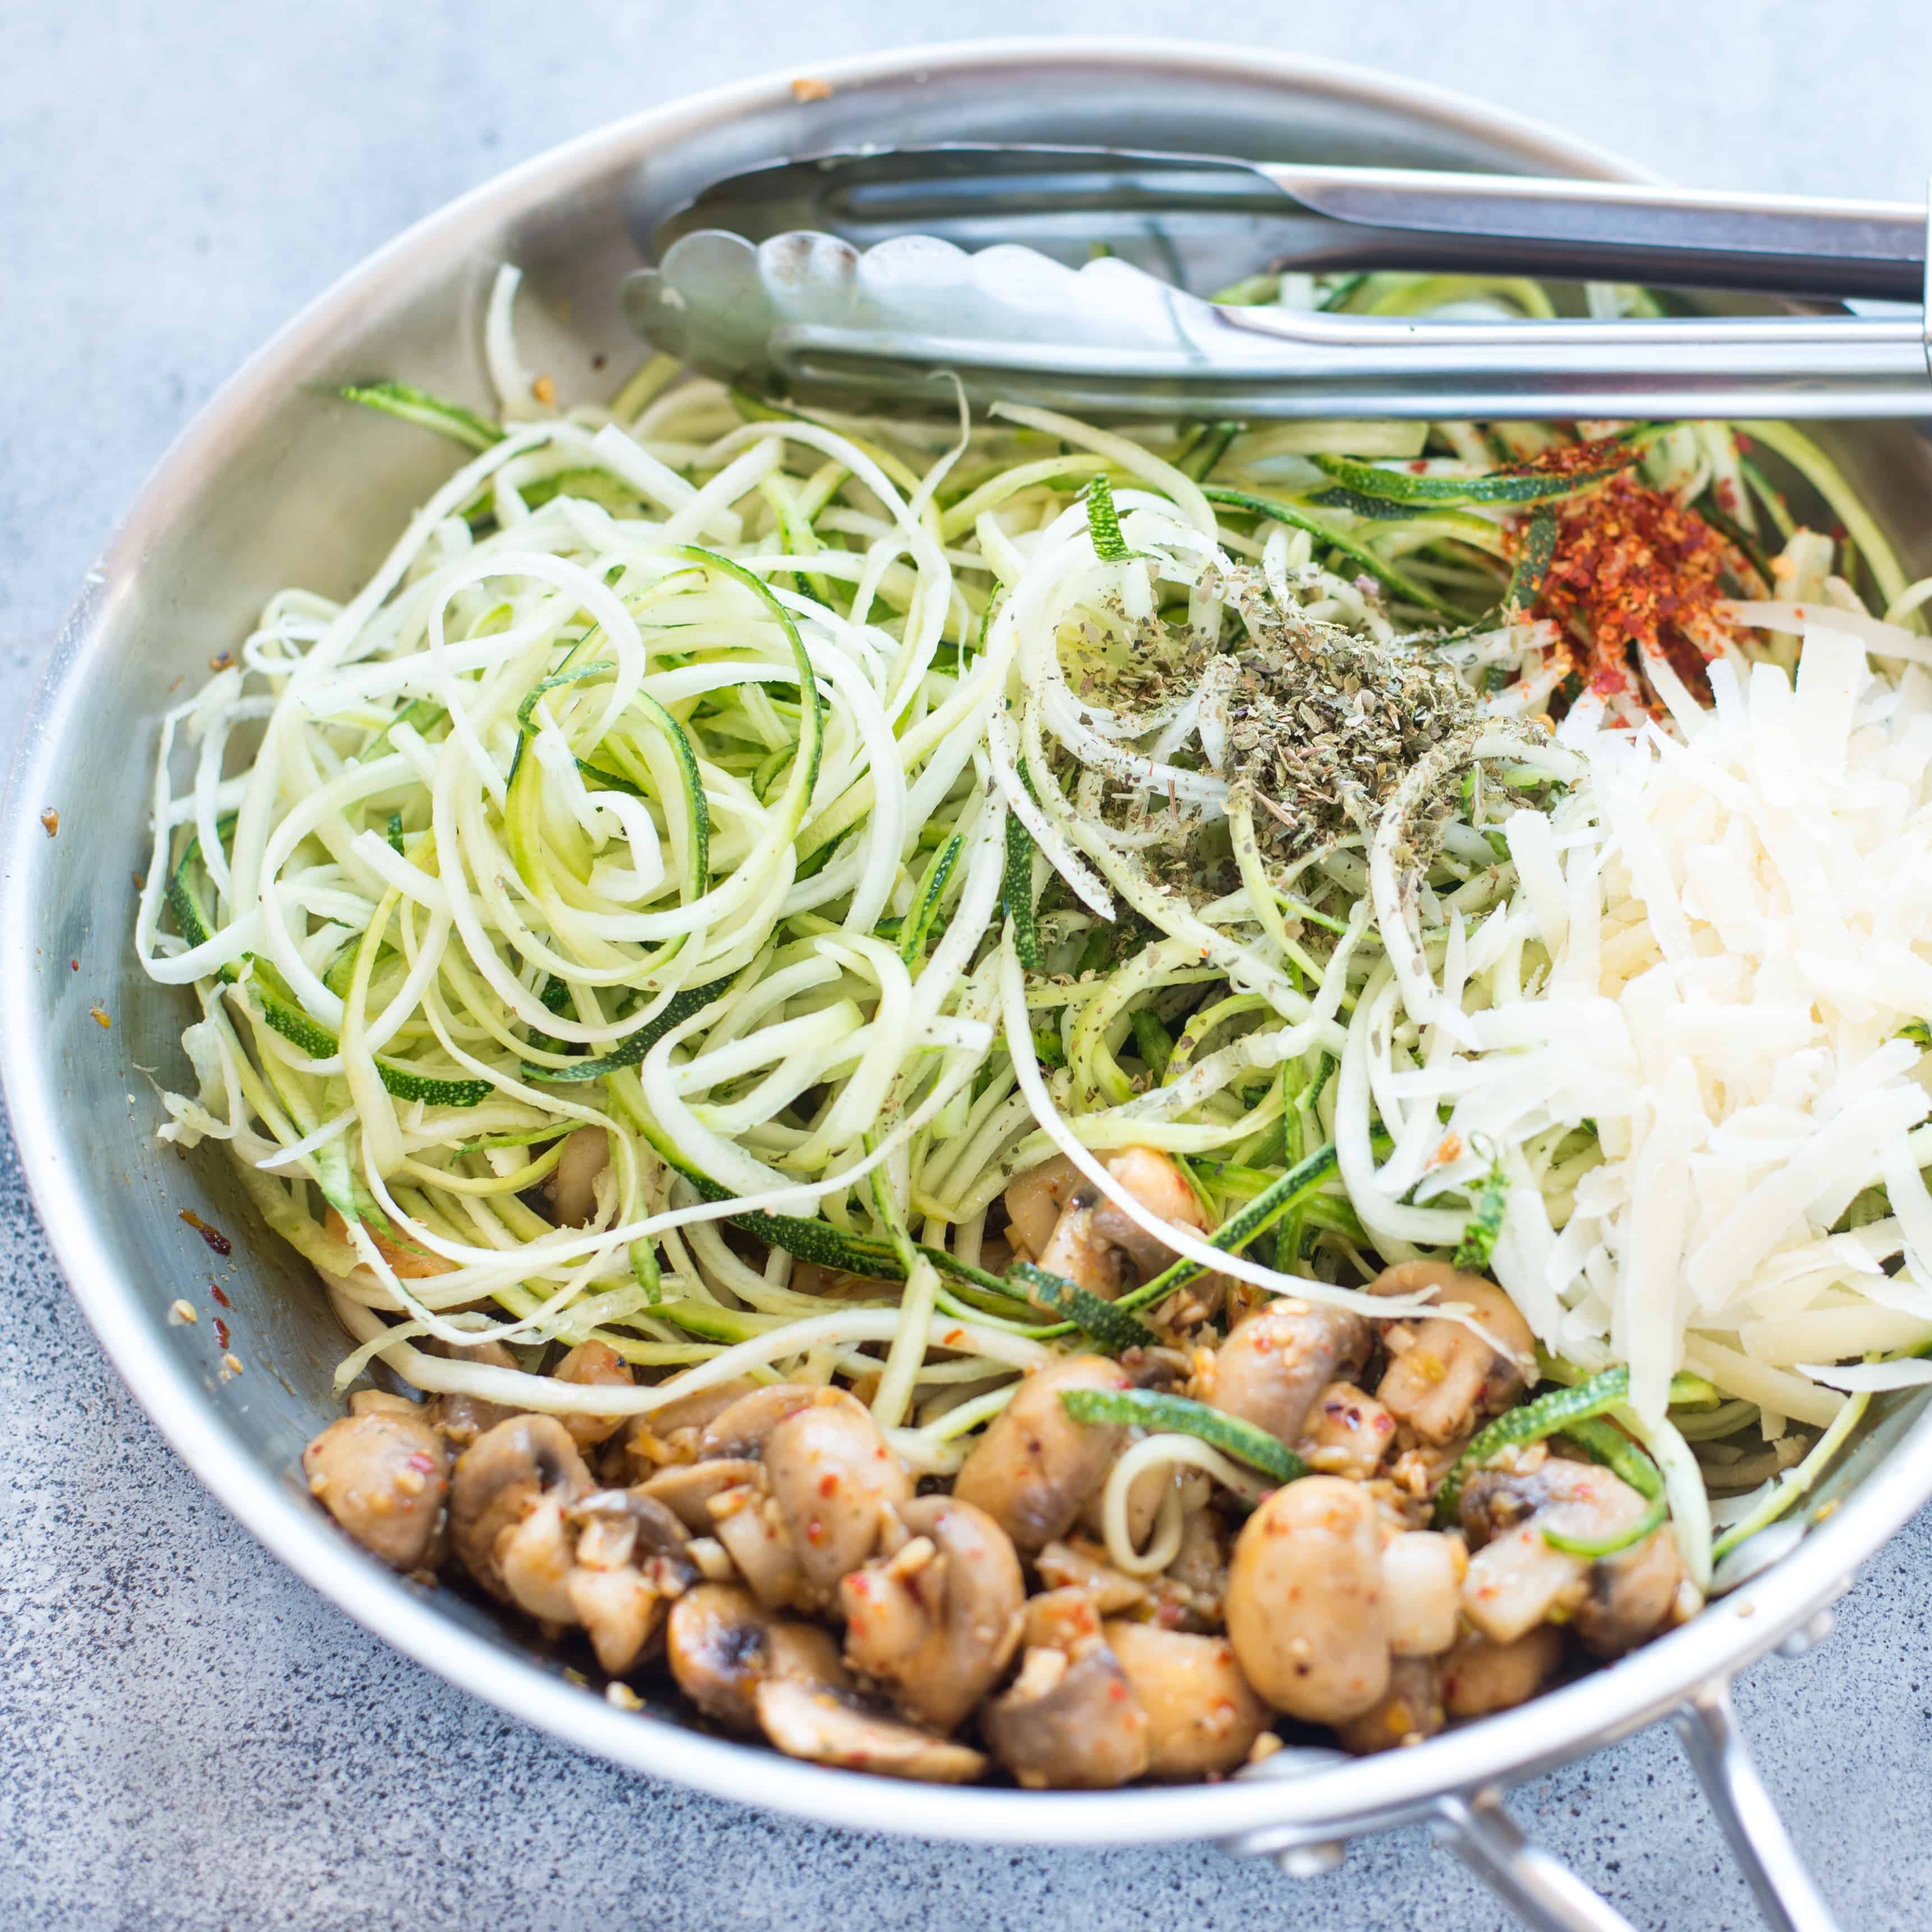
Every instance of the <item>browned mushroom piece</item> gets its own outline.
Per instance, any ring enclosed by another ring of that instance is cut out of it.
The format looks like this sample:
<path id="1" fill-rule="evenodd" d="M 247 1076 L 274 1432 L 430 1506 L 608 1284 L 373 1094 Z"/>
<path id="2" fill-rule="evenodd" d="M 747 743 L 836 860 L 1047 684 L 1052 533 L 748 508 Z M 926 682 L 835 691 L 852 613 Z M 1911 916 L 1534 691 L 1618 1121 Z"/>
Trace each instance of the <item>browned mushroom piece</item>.
<path id="1" fill-rule="evenodd" d="M 629 1365 L 609 1345 L 592 1339 L 572 1347 L 553 1372 L 553 1378 L 576 1385 L 593 1387 L 629 1387 L 635 1381 Z M 606 1442 L 623 1426 L 625 1418 L 577 1413 L 560 1418 L 580 1448 L 586 1451 Z"/>
<path id="2" fill-rule="evenodd" d="M 543 1623 L 562 1626 L 577 1621 L 568 1588 L 574 1559 L 575 1532 L 566 1517 L 566 1497 L 554 1492 L 541 1496 L 520 1522 L 500 1533 L 494 1544 L 494 1561 L 509 1600 Z"/>
<path id="3" fill-rule="evenodd" d="M 1223 1637 L 1185 1633 L 1118 1618 L 1104 1624 L 1104 1634 L 1149 1723 L 1148 1775 L 1162 1780 L 1196 1778 L 1226 1773 L 1244 1762 L 1272 1714 L 1242 1676 L 1231 1644 Z"/>
<path id="4" fill-rule="evenodd" d="M 853 1693 L 782 1677 L 769 1677 L 758 1684 L 754 1699 L 759 1724 L 770 1742 L 788 1755 L 833 1767 L 932 1783 L 960 1784 L 979 1777 L 987 1765 L 984 1754 L 872 1708 Z"/>
<path id="5" fill-rule="evenodd" d="M 691 1463 L 699 1458 L 701 1430 L 718 1414 L 758 1386 L 748 1378 L 738 1378 L 673 1400 L 627 1421 L 621 1447 L 636 1480 L 641 1480 L 656 1471 Z"/>
<path id="6" fill-rule="evenodd" d="M 712 1520 L 710 1534 L 724 1547 L 736 1571 L 766 1608 L 816 1613 L 822 1604 L 800 1562 L 799 1552 L 776 1503 L 764 1492 L 763 1466 L 756 1466 L 758 1472 L 754 1481 L 718 1492 L 706 1505 Z"/>
<path id="7" fill-rule="evenodd" d="M 1102 1789 L 1120 1785 L 1145 1773 L 1150 1761 L 1150 1723 L 1103 1634 L 1100 1618 L 1083 1592 L 1062 1589 L 1036 1596 L 1027 1606 L 1024 1652 L 1014 1683 L 981 1709 L 981 1730 L 993 1756 L 1025 1788 Z"/>
<path id="8" fill-rule="evenodd" d="M 1475 1546 L 1461 1593 L 1462 1612 L 1483 1635 L 1509 1643 L 1555 1612 L 1570 1618 L 1586 1646 L 1600 1656 L 1618 1655 L 1652 1636 L 1675 1616 L 1684 1574 L 1672 1532 L 1666 1523 L 1625 1550 L 1595 1559 L 1558 1549 L 1548 1542 L 1545 1529 L 1576 1540 L 1605 1542 L 1631 1528 L 1646 1513 L 1646 1501 L 1611 1471 L 1594 1464 L 1550 1456 L 1526 1468 L 1480 1470 L 1463 1485 L 1460 1504 L 1462 1526 Z"/>
<path id="9" fill-rule="evenodd" d="M 1393 1415 L 1381 1402 L 1348 1381 L 1335 1381 L 1318 1391 L 1304 1420 L 1304 1433 L 1295 1447 L 1302 1460 L 1311 1471 L 1366 1481 L 1376 1474 L 1395 1438 L 1397 1425 Z"/>
<path id="10" fill-rule="evenodd" d="M 1460 1718 L 1474 1718 L 1515 1706 L 1532 1698 L 1554 1675 L 1562 1663 L 1564 1642 L 1559 1628 L 1540 1623 L 1513 1642 L 1500 1643 L 1479 1634 L 1469 1634 L 1441 1661 L 1442 1695 L 1449 1715 Z"/>
<path id="11" fill-rule="evenodd" d="M 1231 1566 L 1226 1605 L 1228 1632 L 1243 1672 L 1258 1692 L 1278 1709 L 1310 1721 L 1336 1724 L 1361 1714 L 1382 1699 L 1390 1673 L 1389 1604 L 1382 1569 L 1380 1514 L 1367 1488 L 1335 1477 L 1311 1476 L 1285 1485 L 1268 1496 L 1241 1529 Z"/>
<path id="12" fill-rule="evenodd" d="M 1465 1322 L 1445 1316 L 1390 1323 L 1384 1339 L 1393 1358 L 1376 1391 L 1378 1400 L 1396 1418 L 1432 1442 L 1443 1443 L 1467 1432 L 1480 1420 L 1513 1405 L 1523 1394 L 1534 1361 L 1533 1332 L 1506 1294 L 1493 1283 L 1440 1263 L 1413 1261 L 1385 1270 L 1372 1286 L 1377 1294 L 1407 1294 L 1433 1287 L 1439 1304 L 1467 1304 L 1470 1317 L 1485 1331 L 1480 1335 Z"/>
<path id="13" fill-rule="evenodd" d="M 769 1434 L 787 1417 L 814 1406 L 855 1400 L 843 1390 L 820 1385 L 778 1383 L 754 1388 L 716 1412 L 704 1425 L 698 1439 L 698 1459 L 760 1459 Z"/>
<path id="14" fill-rule="evenodd" d="M 458 1454 L 468 1448 L 483 1433 L 523 1412 L 515 1407 L 465 1394 L 438 1394 L 428 1404 L 428 1419 Z M 456 1349 L 436 1340 L 424 1343 L 425 1352 L 489 1367 L 517 1370 L 520 1365 L 506 1346 L 494 1341 L 485 1341 L 472 1348 Z"/>
<path id="15" fill-rule="evenodd" d="M 1240 1321 L 1197 1375 L 1197 1395 L 1213 1406 L 1262 1428 L 1291 1447 L 1302 1437 L 1318 1396 L 1331 1384 L 1357 1373 L 1366 1362 L 1372 1340 L 1368 1323 L 1348 1310 L 1286 1299 L 1274 1302 Z"/>
<path id="16" fill-rule="evenodd" d="M 1336 1726 L 1336 1740 L 1345 1750 L 1362 1755 L 1421 1742 L 1441 1731 L 1446 1719 L 1437 1659 L 1426 1658 L 1398 1658 L 1392 1666 L 1388 1685 L 1382 1697 L 1367 1710 Z"/>
<path id="17" fill-rule="evenodd" d="M 449 1455 L 443 1440 L 420 1414 L 379 1412 L 346 1416 L 332 1424 L 310 1442 L 302 1454 L 302 1468 L 310 1490 L 347 1534 L 379 1559 L 398 1570 L 412 1571 L 430 1561 L 449 1480 Z"/>
<path id="18" fill-rule="evenodd" d="M 878 1684 L 909 1717 L 943 1733 L 955 1728 L 1000 1678 L 1019 1641 L 1026 1586 L 1010 1538 L 983 1512 L 952 1497 L 934 1495 L 902 1504 L 898 1516 L 911 1539 L 891 1557 L 869 1564 L 843 1578 L 839 1595 L 846 1622 L 845 1660 L 855 1672 Z"/>
<path id="19" fill-rule="evenodd" d="M 1058 1360 L 1030 1372 L 1006 1408 L 991 1424 L 968 1456 L 954 1484 L 954 1495 L 983 1510 L 1004 1528 L 1022 1555 L 1030 1556 L 1068 1532 L 1088 1498 L 1100 1488 L 1125 1438 L 1120 1425 L 1078 1424 L 1068 1414 L 1059 1399 L 1064 1392 L 1083 1388 L 1118 1390 L 1130 1387 L 1130 1378 L 1118 1364 L 1102 1357 L 1086 1355 Z"/>
<path id="20" fill-rule="evenodd" d="M 1048 1544 L 1034 1560 L 1033 1568 L 1046 1589 L 1076 1588 L 1083 1592 L 1104 1618 L 1144 1606 L 1150 1601 L 1150 1586 L 1112 1568 L 1103 1546 L 1088 1538 L 1076 1536 Z"/>
<path id="21" fill-rule="evenodd" d="M 596 1181 L 611 1160 L 608 1130 L 594 1125 L 578 1128 L 566 1138 L 560 1160 L 544 1188 L 555 1222 L 560 1226 L 581 1226 L 588 1224 L 596 1214 Z"/>
<path id="22" fill-rule="evenodd" d="M 659 1502 L 634 1490 L 596 1491 L 574 1504 L 566 1514 L 576 1531 L 574 1564 L 565 1578 L 565 1590 L 574 1620 L 585 1627 L 602 1669 L 612 1676 L 624 1676 L 656 1652 L 668 1606 L 698 1580 L 684 1527 Z"/>
<path id="23" fill-rule="evenodd" d="M 512 1595 L 500 1562 L 500 1544 L 518 1530 L 548 1496 L 561 1508 L 574 1502 L 595 1486 L 568 1432 L 554 1417 L 528 1414 L 512 1418 L 481 1435 L 457 1461 L 449 1488 L 449 1528 L 454 1551 L 477 1582 L 491 1594 L 507 1600 Z M 539 1555 L 534 1538 L 526 1556 L 533 1564 Z"/>
<path id="24" fill-rule="evenodd" d="M 1390 1647 L 1396 1658 L 1438 1656 L 1452 1648 L 1460 1634 L 1461 1589 L 1468 1562 L 1462 1537 L 1452 1532 L 1409 1530 L 1389 1537 L 1382 1550 L 1382 1570 L 1389 1602 Z"/>
<path id="25" fill-rule="evenodd" d="M 748 1459 L 722 1459 L 675 1465 L 661 1469 L 637 1486 L 643 1492 L 663 1503 L 694 1535 L 711 1535 L 713 1532 L 713 1518 L 708 1507 L 712 1498 L 728 1490 L 748 1486 L 754 1490 L 761 1478 L 762 1465 Z"/>
<path id="26" fill-rule="evenodd" d="M 1004 1201 L 1010 1224 L 1009 1238 L 1015 1250 L 1036 1260 L 1043 1254 L 1070 1197 L 1084 1178 L 1067 1157 L 1060 1154 L 1016 1178 L 1006 1189 Z"/>
<path id="27" fill-rule="evenodd" d="M 677 1598 L 669 1612 L 666 1648 L 672 1674 L 680 1690 L 704 1714 L 733 1729 L 748 1732 L 759 1727 L 755 1694 L 760 1683 L 772 1677 L 795 1677 L 817 1687 L 842 1687 L 850 1683 L 831 1634 L 815 1625 L 772 1618 L 748 1591 L 735 1585 L 699 1584 Z"/>
<path id="28" fill-rule="evenodd" d="M 873 1414 L 855 1399 L 840 1390 L 838 1401 L 819 1403 L 784 1417 L 764 1439 L 764 1460 L 772 1500 L 815 1602 L 822 1608 L 835 1601 L 840 1581 L 897 1537 L 896 1509 L 913 1499 L 913 1479 L 892 1451 Z"/>

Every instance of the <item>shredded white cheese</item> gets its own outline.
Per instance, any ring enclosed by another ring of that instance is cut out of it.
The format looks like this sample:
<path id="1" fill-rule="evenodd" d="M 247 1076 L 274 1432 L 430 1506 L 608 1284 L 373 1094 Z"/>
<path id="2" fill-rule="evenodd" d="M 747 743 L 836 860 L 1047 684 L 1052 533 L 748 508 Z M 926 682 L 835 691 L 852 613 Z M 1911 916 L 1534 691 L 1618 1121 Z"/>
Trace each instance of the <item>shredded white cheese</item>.
<path id="1" fill-rule="evenodd" d="M 1589 763 L 1589 779 L 1548 812 L 1518 812 L 1506 829 L 1518 887 L 1469 943 L 1472 959 L 1498 962 L 1469 980 L 1464 1019 L 1473 1042 L 1447 1050 L 1426 1026 L 1406 1053 L 1388 1013 L 1358 1013 L 1351 1040 L 1390 1106 L 1450 1104 L 1444 1148 L 1510 1148 L 1513 1185 L 1496 1270 L 1548 1348 L 1587 1366 L 1628 1361 L 1638 1413 L 1660 1420 L 1670 1375 L 1687 1367 L 1779 1418 L 1827 1425 L 1851 1388 L 1878 1384 L 1829 1368 L 1832 1362 L 1932 1342 L 1932 1204 L 1918 1172 L 1932 1152 L 1910 1140 L 1932 1108 L 1932 1063 L 1900 1030 L 1932 1018 L 1932 676 L 1908 664 L 1898 682 L 1871 672 L 1864 638 L 1820 618 L 1806 622 L 1796 687 L 1774 664 L 1712 665 L 1713 710 L 1675 698 L 1676 736 L 1660 727 L 1565 731 Z M 1563 1129 L 1594 1123 L 1604 1160 L 1556 1186 L 1546 1173 Z M 1888 1187 L 1891 1215 L 1847 1235 L 1829 1232 L 1862 1190 Z"/>

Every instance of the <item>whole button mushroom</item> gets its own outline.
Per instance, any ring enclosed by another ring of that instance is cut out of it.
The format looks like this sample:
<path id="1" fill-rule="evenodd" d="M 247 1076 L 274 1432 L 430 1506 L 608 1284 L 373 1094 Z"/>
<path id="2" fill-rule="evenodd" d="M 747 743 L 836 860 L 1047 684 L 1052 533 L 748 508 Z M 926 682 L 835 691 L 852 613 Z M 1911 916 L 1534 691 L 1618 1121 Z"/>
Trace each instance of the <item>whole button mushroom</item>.
<path id="1" fill-rule="evenodd" d="M 797 1677 L 815 1687 L 842 1687 L 849 1682 L 831 1634 L 814 1625 L 772 1618 L 748 1591 L 737 1586 L 705 1583 L 680 1595 L 670 1609 L 667 1630 L 667 1651 L 672 1674 L 680 1690 L 703 1714 L 734 1730 L 748 1732 L 759 1727 L 756 1698 L 759 1684 L 774 1677 Z"/>
<path id="2" fill-rule="evenodd" d="M 1224 1638 L 1164 1629 L 1155 1624 L 1116 1619 L 1104 1624 L 1105 1636 L 1149 1723 L 1148 1775 L 1160 1780 L 1192 1779 L 1227 1773 L 1245 1761 L 1270 1715 L 1240 1672 L 1232 1645 Z"/>
<path id="3" fill-rule="evenodd" d="M 1414 1261 L 1385 1270 L 1372 1286 L 1372 1293 L 1398 1295 L 1434 1287 L 1439 1304 L 1467 1304 L 1471 1317 L 1485 1332 L 1480 1335 L 1464 1322 L 1445 1316 L 1390 1324 L 1384 1338 L 1393 1358 L 1376 1391 L 1379 1401 L 1397 1418 L 1431 1442 L 1440 1444 L 1468 1433 L 1485 1417 L 1501 1412 L 1521 1396 L 1534 1361 L 1533 1332 L 1506 1294 L 1495 1284 L 1440 1263 Z"/>
<path id="4" fill-rule="evenodd" d="M 567 1430 L 553 1416 L 526 1414 L 500 1424 L 478 1438 L 457 1461 L 450 1488 L 449 1525 L 454 1552 L 481 1586 L 501 1600 L 512 1597 L 502 1568 L 500 1550 L 548 1498 L 561 1510 L 596 1486 Z"/>
<path id="5" fill-rule="evenodd" d="M 399 1571 L 422 1568 L 430 1558 L 448 1484 L 449 1457 L 446 1445 L 428 1421 L 416 1415 L 383 1411 L 347 1416 L 331 1424 L 306 1447 L 302 1464 L 310 1490 L 346 1532 L 372 1554 Z"/>
<path id="6" fill-rule="evenodd" d="M 1020 1640 L 1025 1584 L 1010 1539 L 986 1513 L 952 1496 L 921 1496 L 900 1508 L 899 1518 L 911 1540 L 892 1556 L 868 1564 L 844 1578 L 839 1595 L 847 1624 L 845 1659 L 854 1671 L 883 1688 L 908 1715 L 941 1732 L 953 1730 L 999 1678 Z"/>
<path id="7" fill-rule="evenodd" d="M 1018 1675 L 1010 1686 L 981 1711 L 981 1730 L 994 1757 L 1026 1788 L 1107 1789 L 1144 1774 L 1150 1763 L 1151 1725 L 1084 1592 L 1067 1588 L 1035 1597 L 1027 1607 L 1027 1646 Z"/>
<path id="8" fill-rule="evenodd" d="M 1367 1322 L 1348 1310 L 1285 1299 L 1261 1309 L 1236 1324 L 1199 1376 L 1199 1395 L 1214 1407 L 1266 1430 L 1292 1448 L 1302 1436 L 1318 1398 L 1330 1384 L 1358 1372 L 1367 1360 L 1372 1340 Z"/>
<path id="9" fill-rule="evenodd" d="M 811 1592 L 822 1605 L 833 1601 L 841 1580 L 867 1561 L 893 1528 L 893 1510 L 913 1498 L 912 1478 L 892 1450 L 872 1414 L 849 1394 L 838 1402 L 818 1404 L 787 1417 L 773 1427 L 764 1442 L 764 1459 L 771 1497 Z"/>
<path id="10" fill-rule="evenodd" d="M 1085 1388 L 1120 1391 L 1130 1386 L 1130 1378 L 1118 1364 L 1103 1357 L 1085 1355 L 1061 1360 L 1031 1372 L 968 1456 L 954 1484 L 955 1496 L 982 1510 L 1004 1529 L 1022 1556 L 1030 1556 L 1066 1534 L 1088 1498 L 1100 1488 L 1126 1438 L 1120 1425 L 1078 1424 L 1068 1414 L 1060 1399 L 1064 1392 Z"/>
<path id="11" fill-rule="evenodd" d="M 1226 1606 L 1228 1633 L 1244 1675 L 1274 1707 L 1307 1721 L 1336 1725 L 1370 1708 L 1385 1694 L 1390 1676 L 1390 1608 L 1382 1570 L 1380 1516 L 1375 1499 L 1364 1487 L 1338 1478 L 1314 1475 L 1283 1486 L 1267 1497 L 1241 1529 L 1231 1564 Z"/>

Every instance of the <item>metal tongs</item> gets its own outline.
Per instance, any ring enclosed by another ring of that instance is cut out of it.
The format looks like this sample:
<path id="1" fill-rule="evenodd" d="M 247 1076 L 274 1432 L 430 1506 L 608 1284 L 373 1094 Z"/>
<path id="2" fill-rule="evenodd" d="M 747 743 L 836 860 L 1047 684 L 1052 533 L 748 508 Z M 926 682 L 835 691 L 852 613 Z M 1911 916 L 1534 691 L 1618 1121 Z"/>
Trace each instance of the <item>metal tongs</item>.
<path id="1" fill-rule="evenodd" d="M 934 404 L 937 374 L 956 374 L 976 405 L 1002 398 L 1118 416 L 1282 418 L 1932 417 L 1932 280 L 1928 206 L 1702 192 L 1588 181 L 1248 161 L 1102 149 L 949 143 L 776 162 L 716 182 L 662 225 L 653 240 L 659 263 L 623 285 L 625 314 L 645 339 L 717 376 L 807 401 Z M 1520 320 L 1467 302 L 1417 318 L 1208 301 L 1207 296 L 1262 268 L 1316 273 L 1400 268 L 1810 298 L 1812 311 L 1758 302 L 1756 314 Z M 1846 298 L 1913 306 L 1898 314 L 1844 314 Z"/>

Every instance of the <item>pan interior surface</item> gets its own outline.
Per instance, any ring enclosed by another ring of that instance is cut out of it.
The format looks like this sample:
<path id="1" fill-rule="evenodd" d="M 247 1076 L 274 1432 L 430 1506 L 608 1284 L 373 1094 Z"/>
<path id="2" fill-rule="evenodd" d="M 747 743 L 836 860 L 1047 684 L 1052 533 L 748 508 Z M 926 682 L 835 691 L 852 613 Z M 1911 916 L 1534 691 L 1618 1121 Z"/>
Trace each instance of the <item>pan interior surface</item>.
<path id="1" fill-rule="evenodd" d="M 506 260 L 526 272 L 526 358 L 554 375 L 563 403 L 607 395 L 637 355 L 616 294 L 658 224 L 710 180 L 778 155 L 914 140 L 1048 140 L 1348 163 L 1601 175 L 1622 172 L 1608 158 L 1490 110 L 1344 68 L 1178 45 L 1067 40 L 931 49 L 821 68 L 829 96 L 802 100 L 782 75 L 644 115 L 528 164 L 430 218 L 347 277 L 268 346 L 196 419 L 157 474 L 70 617 L 16 763 L 5 820 L 0 996 L 7 1096 L 29 1184 L 76 1298 L 137 1396 L 195 1470 L 266 1545 L 364 1624 L 444 1676 L 575 1744 L 640 1769 L 832 1822 L 950 1838 L 1119 1844 L 1222 1835 L 1273 1822 L 1385 1822 L 1414 1814 L 1435 1793 L 1525 1774 L 1653 1720 L 1696 1685 L 1762 1653 L 1842 1588 L 1855 1566 L 1932 1491 L 1932 1442 L 1922 1398 L 1890 1404 L 1826 1496 L 1844 1502 L 1800 1552 L 1718 1612 L 1533 1705 L 1413 1750 L 1287 1780 L 1081 1796 L 907 1786 L 811 1767 L 700 1732 L 666 1702 L 640 1718 L 613 1711 L 485 1607 L 392 1576 L 349 1546 L 308 1499 L 298 1468 L 303 1443 L 338 1412 L 331 1377 L 348 1346 L 307 1267 L 260 1222 L 218 1149 L 180 1156 L 154 1138 L 162 1113 L 146 1070 L 177 1081 L 192 995 L 150 983 L 131 956 L 136 878 L 148 863 L 150 768 L 158 714 L 245 636 L 268 596 L 286 584 L 344 598 L 371 573 L 417 505 L 455 467 L 446 446 L 336 400 L 341 383 L 393 376 L 476 405 L 488 399 L 479 320 L 490 278 Z M 1932 451 L 1912 430 L 1892 426 L 1839 435 L 1832 449 L 1917 570 L 1932 569 L 1932 532 L 1908 526 L 1905 508 L 1932 494 Z M 176 1297 L 204 1301 L 211 1279 L 226 1294 L 238 1375 L 224 1372 L 212 1324 L 170 1325 Z M 104 1028 L 90 1005 L 110 971 Z M 83 984 L 67 962 L 85 956 L 100 968 Z"/>

